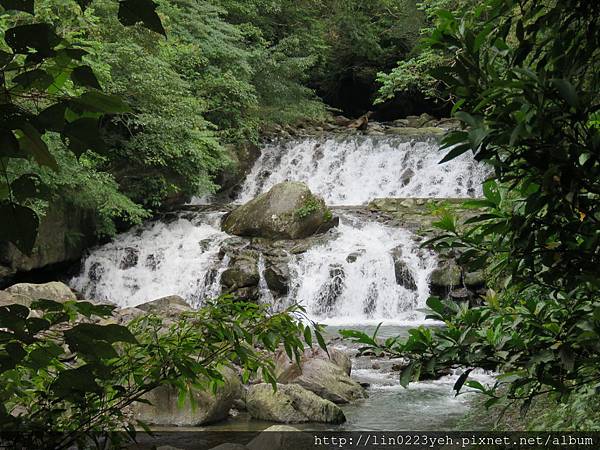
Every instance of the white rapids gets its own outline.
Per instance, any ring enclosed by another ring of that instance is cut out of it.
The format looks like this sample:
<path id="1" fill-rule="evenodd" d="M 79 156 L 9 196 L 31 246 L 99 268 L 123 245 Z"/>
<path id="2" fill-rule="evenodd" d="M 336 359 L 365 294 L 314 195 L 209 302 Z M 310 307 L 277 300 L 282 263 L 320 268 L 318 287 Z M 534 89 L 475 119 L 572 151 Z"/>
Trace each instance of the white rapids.
<path id="1" fill-rule="evenodd" d="M 244 184 L 237 200 L 242 204 L 276 184 L 285 181 L 304 181 L 314 193 L 322 195 L 328 205 L 362 205 L 375 198 L 389 197 L 459 198 L 480 196 L 482 184 L 489 172 L 486 167 L 476 162 L 470 154 L 463 154 L 458 158 L 442 165 L 438 164 L 444 155 L 433 140 L 417 141 L 391 136 L 344 136 L 346 137 L 309 138 L 284 142 L 276 142 L 266 145 Z"/>

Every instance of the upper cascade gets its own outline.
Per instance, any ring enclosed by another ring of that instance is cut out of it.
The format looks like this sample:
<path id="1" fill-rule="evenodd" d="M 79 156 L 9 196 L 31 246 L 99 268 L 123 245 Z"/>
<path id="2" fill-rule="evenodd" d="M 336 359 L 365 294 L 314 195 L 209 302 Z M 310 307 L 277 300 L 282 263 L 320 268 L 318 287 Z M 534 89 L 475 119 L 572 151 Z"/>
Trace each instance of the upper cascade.
<path id="1" fill-rule="evenodd" d="M 490 171 L 486 166 L 475 161 L 471 154 L 465 154 L 445 164 L 438 164 L 444 155 L 434 138 L 414 140 L 402 136 L 384 135 L 345 135 L 330 136 L 300 138 L 287 141 L 274 141 L 266 145 L 243 185 L 235 202 L 244 203 L 266 191 L 276 184 L 286 181 L 301 181 L 307 184 L 311 190 L 322 196 L 328 205 L 363 205 L 376 198 L 386 197 L 423 198 L 464 198 L 481 196 L 481 185 Z"/>

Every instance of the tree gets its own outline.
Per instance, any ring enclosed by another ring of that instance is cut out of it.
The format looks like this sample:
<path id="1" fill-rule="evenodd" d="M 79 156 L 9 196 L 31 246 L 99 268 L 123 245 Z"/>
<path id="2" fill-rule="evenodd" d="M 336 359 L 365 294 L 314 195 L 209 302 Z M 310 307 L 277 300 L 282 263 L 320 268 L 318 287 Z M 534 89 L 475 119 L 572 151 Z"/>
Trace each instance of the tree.
<path id="1" fill-rule="evenodd" d="M 314 334 L 321 345 L 326 348 L 318 327 L 305 326 L 303 309 L 293 306 L 280 313 L 269 314 L 266 306 L 236 301 L 227 296 L 209 302 L 202 308 L 173 319 L 147 314 L 124 326 L 117 324 L 112 316 L 114 307 L 74 301 L 59 303 L 47 300 L 36 301 L 31 306 L 13 305 L 0 307 L 0 325 L 3 329 L 0 338 L 0 433 L 4 443 L 27 448 L 65 449 L 77 444 L 85 448 L 92 446 L 116 448 L 124 441 L 135 438 L 136 428 L 147 426 L 127 417 L 126 408 L 136 402 L 145 402 L 144 395 L 158 386 L 169 385 L 177 389 L 181 400 L 194 399 L 192 389 L 214 390 L 224 383 L 219 368 L 235 364 L 241 370 L 243 381 L 260 371 L 261 377 L 276 388 L 274 365 L 270 357 L 279 346 L 283 346 L 291 359 L 298 361 L 304 347 L 303 338 L 310 345 Z"/>
<path id="2" fill-rule="evenodd" d="M 441 251 L 455 249 L 461 253 L 461 260 L 473 269 L 486 267 L 500 293 L 490 292 L 484 306 L 472 308 L 433 298 L 429 300 L 431 316 L 446 323 L 447 328 L 411 330 L 409 340 L 391 339 L 383 344 L 361 334 L 348 334 L 384 351 L 409 356 L 413 362 L 400 375 L 403 384 L 418 378 L 420 371 L 434 372 L 457 363 L 468 368 L 454 386 L 458 393 L 464 383 L 490 396 L 489 406 L 504 397 L 521 404 L 525 412 L 537 394 L 552 393 L 564 402 L 571 393 L 596 387 L 600 381 L 600 276 L 599 268 L 600 248 L 600 130 L 596 122 L 600 105 L 597 93 L 600 86 L 600 53 L 599 3 L 580 0 L 541 2 L 527 0 L 487 1 L 458 18 L 448 11 L 439 12 L 439 21 L 428 43 L 451 63 L 432 70 L 431 75 L 445 86 L 454 103 L 454 115 L 464 123 L 464 129 L 451 132 L 444 138 L 443 147 L 449 151 L 443 162 L 468 151 L 494 169 L 494 177 L 484 185 L 485 199 L 469 201 L 467 205 L 486 210 L 458 227 L 452 218 L 438 222 L 444 233 L 429 242 Z M 488 388 L 468 379 L 471 368 L 480 367 L 501 372 L 496 385 Z"/>

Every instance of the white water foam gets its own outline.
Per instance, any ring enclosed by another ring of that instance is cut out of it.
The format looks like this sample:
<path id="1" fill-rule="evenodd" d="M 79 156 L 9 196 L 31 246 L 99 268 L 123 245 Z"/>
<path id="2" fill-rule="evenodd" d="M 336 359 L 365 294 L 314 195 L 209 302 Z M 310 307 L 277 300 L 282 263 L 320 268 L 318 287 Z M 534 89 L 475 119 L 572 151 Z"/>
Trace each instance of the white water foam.
<path id="1" fill-rule="evenodd" d="M 180 295 L 193 305 L 197 306 L 206 298 L 218 295 L 220 274 L 224 271 L 228 262 L 224 260 L 219 267 L 218 253 L 222 242 L 229 236 L 218 228 L 221 212 L 205 215 L 200 215 L 192 219 L 179 218 L 171 223 L 154 222 L 144 228 L 137 228 L 118 236 L 110 243 L 93 250 L 85 260 L 81 274 L 71 280 L 71 286 L 84 294 L 86 298 L 102 301 L 114 302 L 123 307 L 133 306 L 168 295 Z"/>
<path id="2" fill-rule="evenodd" d="M 362 223 L 349 215 L 341 218 L 336 237 L 324 244 L 312 248 L 297 258 L 290 271 L 294 274 L 289 299 L 305 306 L 310 318 L 329 325 L 367 324 L 380 322 L 398 324 L 421 323 L 424 319 L 424 314 L 416 310 L 424 306 L 429 294 L 428 280 L 437 263 L 435 253 L 420 248 L 411 233 L 405 230 L 392 228 L 373 222 Z M 404 286 L 397 283 L 396 267 L 403 268 L 404 278 L 413 280 Z"/>
<path id="3" fill-rule="evenodd" d="M 363 205 L 374 198 L 389 197 L 463 198 L 480 196 L 482 183 L 490 171 L 487 167 L 474 161 L 470 154 L 465 154 L 445 164 L 438 164 L 444 155 L 434 141 L 409 141 L 397 136 L 348 136 L 344 137 L 312 138 L 282 142 L 276 142 L 266 145 L 247 178 L 236 202 L 244 203 L 278 183 L 285 181 L 303 181 L 316 193 L 322 196 L 328 205 Z"/>

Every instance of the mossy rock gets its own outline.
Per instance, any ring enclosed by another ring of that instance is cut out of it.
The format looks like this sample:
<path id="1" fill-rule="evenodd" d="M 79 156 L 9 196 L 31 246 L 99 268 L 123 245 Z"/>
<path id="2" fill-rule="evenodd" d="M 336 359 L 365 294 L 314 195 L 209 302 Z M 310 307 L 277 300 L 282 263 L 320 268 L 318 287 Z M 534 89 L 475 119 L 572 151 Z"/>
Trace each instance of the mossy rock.
<path id="1" fill-rule="evenodd" d="M 323 199 L 313 194 L 306 184 L 298 182 L 285 182 L 276 185 L 267 192 L 262 194 L 231 212 L 225 219 L 222 226 L 223 230 L 234 235 L 249 237 L 259 237 L 269 239 L 302 239 L 327 230 L 336 224 L 331 212 L 324 203 Z"/>

